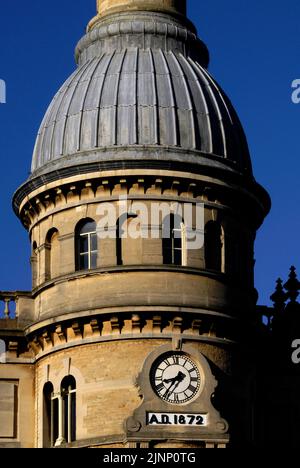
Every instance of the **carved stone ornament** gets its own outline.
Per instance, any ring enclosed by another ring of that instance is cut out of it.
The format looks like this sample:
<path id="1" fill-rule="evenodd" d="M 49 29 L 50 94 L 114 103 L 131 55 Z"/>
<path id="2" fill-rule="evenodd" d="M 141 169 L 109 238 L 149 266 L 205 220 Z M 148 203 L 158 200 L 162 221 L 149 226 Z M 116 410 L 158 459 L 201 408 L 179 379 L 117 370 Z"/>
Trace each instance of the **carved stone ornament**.
<path id="1" fill-rule="evenodd" d="M 163 345 L 148 355 L 138 376 L 136 382 L 142 401 L 141 405 L 134 411 L 132 416 L 125 421 L 126 440 L 134 442 L 161 440 L 180 440 L 198 442 L 213 442 L 225 444 L 229 443 L 228 424 L 213 406 L 211 400 L 213 394 L 217 386 L 217 382 L 212 373 L 207 359 L 192 346 L 183 344 L 181 350 L 175 350 L 171 343 L 167 345 Z"/>

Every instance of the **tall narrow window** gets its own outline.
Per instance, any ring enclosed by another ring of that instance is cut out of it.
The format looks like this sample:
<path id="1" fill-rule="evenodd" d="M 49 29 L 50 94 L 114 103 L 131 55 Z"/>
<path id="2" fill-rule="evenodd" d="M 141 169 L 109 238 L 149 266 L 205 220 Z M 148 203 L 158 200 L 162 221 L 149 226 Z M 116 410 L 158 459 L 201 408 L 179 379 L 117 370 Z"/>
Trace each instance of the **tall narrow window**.
<path id="1" fill-rule="evenodd" d="M 124 217 L 124 215 L 120 217 L 117 221 L 116 228 L 116 248 L 117 264 L 118 266 L 123 265 L 123 261 L 122 242 L 122 238 L 123 232 L 122 230 L 123 224 L 127 218 L 127 213 Z"/>
<path id="2" fill-rule="evenodd" d="M 38 261 L 38 256 L 37 243 L 34 241 L 32 245 L 31 263 L 32 277 L 32 284 L 33 288 L 35 288 L 37 284 L 37 277 L 38 267 L 37 269 Z"/>
<path id="3" fill-rule="evenodd" d="M 207 223 L 205 230 L 205 259 L 206 269 L 213 270 L 218 272 L 222 272 L 223 257 L 222 259 L 223 250 L 222 229 L 220 224 L 214 221 L 211 221 Z"/>
<path id="4" fill-rule="evenodd" d="M 163 224 L 163 263 L 171 265 L 186 265 L 184 244 L 185 227 L 182 218 L 178 215 L 171 214 L 164 219 Z"/>
<path id="5" fill-rule="evenodd" d="M 98 245 L 98 241 L 96 229 L 96 222 L 90 219 L 86 219 L 79 223 L 76 229 L 76 270 L 89 270 L 93 269 L 97 267 Z"/>
<path id="6" fill-rule="evenodd" d="M 47 234 L 45 244 L 45 279 L 46 281 L 53 278 L 59 276 L 60 264 L 59 238 L 59 234 L 56 228 L 52 228 Z"/>
<path id="7" fill-rule="evenodd" d="M 117 220 L 116 227 L 116 247 L 117 265 L 120 265 L 119 266 L 124 264 L 124 241 L 128 241 L 128 236 L 126 223 L 130 220 L 131 220 L 138 217 L 135 213 L 125 213 Z"/>
<path id="8" fill-rule="evenodd" d="M 43 392 L 43 447 L 48 448 L 53 446 L 58 436 L 58 428 L 57 409 L 56 412 L 53 403 L 53 390 L 54 392 L 53 386 L 51 382 L 47 382 L 44 387 Z"/>
<path id="9" fill-rule="evenodd" d="M 60 393 L 56 394 L 52 393 L 51 402 L 51 446 L 55 446 L 56 445 L 58 440 L 59 440 L 59 419 L 60 397 Z"/>
<path id="10" fill-rule="evenodd" d="M 63 420 L 63 437 L 68 444 L 76 440 L 76 382 L 73 376 L 69 376 L 64 378 L 61 384 L 61 389 Z"/>

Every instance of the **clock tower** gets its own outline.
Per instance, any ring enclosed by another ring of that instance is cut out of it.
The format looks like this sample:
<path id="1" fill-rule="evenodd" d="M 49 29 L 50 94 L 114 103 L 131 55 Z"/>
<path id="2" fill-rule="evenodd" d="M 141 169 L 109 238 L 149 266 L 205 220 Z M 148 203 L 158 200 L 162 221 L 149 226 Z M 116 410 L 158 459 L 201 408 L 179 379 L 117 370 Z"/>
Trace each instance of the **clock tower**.
<path id="1" fill-rule="evenodd" d="M 76 49 L 77 68 L 59 90 L 48 108 L 38 133 L 33 155 L 31 176 L 14 195 L 14 210 L 31 236 L 33 287 L 24 328 L 33 358 L 32 377 L 35 383 L 35 413 L 33 443 L 36 447 L 176 447 L 221 448 L 251 441 L 252 382 L 251 337 L 257 297 L 253 276 L 255 235 L 271 207 L 267 192 L 254 180 L 247 143 L 240 121 L 229 99 L 208 71 L 209 52 L 186 15 L 186 2 L 181 0 L 97 0 L 98 11 Z"/>

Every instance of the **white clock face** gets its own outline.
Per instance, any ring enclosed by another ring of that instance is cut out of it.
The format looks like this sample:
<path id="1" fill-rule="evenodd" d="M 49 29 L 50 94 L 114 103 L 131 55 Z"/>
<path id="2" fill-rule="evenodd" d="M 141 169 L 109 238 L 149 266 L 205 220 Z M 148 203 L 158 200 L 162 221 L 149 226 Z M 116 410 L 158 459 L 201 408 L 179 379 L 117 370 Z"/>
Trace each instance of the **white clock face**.
<path id="1" fill-rule="evenodd" d="M 160 398 L 169 403 L 174 404 L 183 404 L 192 400 L 199 392 L 201 382 L 199 369 L 195 363 L 187 356 L 183 354 L 170 354 L 161 357 L 154 365 L 152 372 L 152 384 L 155 391 Z"/>

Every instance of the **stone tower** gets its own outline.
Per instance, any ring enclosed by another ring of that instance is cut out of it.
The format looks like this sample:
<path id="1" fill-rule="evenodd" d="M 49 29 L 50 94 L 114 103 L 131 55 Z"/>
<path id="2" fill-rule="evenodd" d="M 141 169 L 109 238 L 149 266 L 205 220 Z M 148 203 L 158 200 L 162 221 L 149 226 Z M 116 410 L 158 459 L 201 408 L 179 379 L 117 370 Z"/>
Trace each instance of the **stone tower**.
<path id="1" fill-rule="evenodd" d="M 14 195 L 14 210 L 31 236 L 33 289 L 19 318 L 32 353 L 30 370 L 35 387 L 33 403 L 35 418 L 31 444 L 37 447 L 61 446 L 106 447 L 223 447 L 251 440 L 251 385 L 253 374 L 251 359 L 251 329 L 257 297 L 253 276 L 255 235 L 270 207 L 269 196 L 253 177 L 247 142 L 239 120 L 228 98 L 207 71 L 209 54 L 191 22 L 186 17 L 186 2 L 182 0 L 98 0 L 98 12 L 76 49 L 77 69 L 56 94 L 41 124 L 34 151 L 31 176 Z"/>

